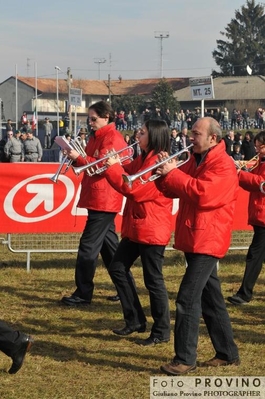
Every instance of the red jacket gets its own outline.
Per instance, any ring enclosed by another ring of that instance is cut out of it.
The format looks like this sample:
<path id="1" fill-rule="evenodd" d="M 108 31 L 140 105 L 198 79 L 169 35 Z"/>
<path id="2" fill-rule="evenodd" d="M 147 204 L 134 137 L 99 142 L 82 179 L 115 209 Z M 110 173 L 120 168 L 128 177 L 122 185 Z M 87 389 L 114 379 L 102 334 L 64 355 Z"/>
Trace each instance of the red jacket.
<path id="1" fill-rule="evenodd" d="M 175 241 L 174 247 L 184 252 L 206 254 L 220 258 L 224 256 L 229 248 L 235 207 L 238 190 L 238 179 L 236 170 L 233 160 L 225 153 L 225 144 L 223 139 L 219 144 L 212 148 L 207 154 L 202 162 L 197 167 L 194 153 L 191 158 L 181 169 L 177 168 L 169 173 L 163 178 L 157 180 L 157 185 L 167 197 L 180 197 L 179 206 L 179 210 L 176 222 Z"/>
<path id="2" fill-rule="evenodd" d="M 112 188 L 105 177 L 105 172 L 99 175 L 89 176 L 85 171 L 82 178 L 80 198 L 77 206 L 83 208 L 99 211 L 114 212 L 118 213 L 121 209 L 122 203 L 122 195 Z M 115 129 L 115 123 L 111 123 L 96 131 L 94 134 L 91 134 L 90 138 L 85 150 L 88 156 L 85 160 L 82 156 L 78 157 L 75 163 L 76 166 L 84 165 L 106 156 L 108 150 L 116 149 L 116 151 L 126 147 L 122 134 Z"/>
<path id="3" fill-rule="evenodd" d="M 153 165 L 157 159 L 157 155 L 148 154 L 144 161 L 141 154 L 131 163 L 123 167 L 119 164 L 112 165 L 106 172 L 106 176 L 108 180 L 113 187 L 127 198 L 123 214 L 121 237 L 128 237 L 133 242 L 152 245 L 167 245 L 170 239 L 172 230 L 172 200 L 167 198 L 158 190 L 153 181 L 143 185 L 139 179 L 135 180 L 131 188 L 122 180 L 122 174 L 132 175 Z M 151 175 L 151 171 L 142 177 L 147 180 Z"/>
<path id="4" fill-rule="evenodd" d="M 253 226 L 258 226 L 265 227 L 265 196 L 260 190 L 260 183 L 265 181 L 265 162 L 261 162 L 257 167 L 250 172 L 242 171 L 239 174 L 239 185 L 245 190 L 250 192 L 248 207 L 248 223 Z"/>

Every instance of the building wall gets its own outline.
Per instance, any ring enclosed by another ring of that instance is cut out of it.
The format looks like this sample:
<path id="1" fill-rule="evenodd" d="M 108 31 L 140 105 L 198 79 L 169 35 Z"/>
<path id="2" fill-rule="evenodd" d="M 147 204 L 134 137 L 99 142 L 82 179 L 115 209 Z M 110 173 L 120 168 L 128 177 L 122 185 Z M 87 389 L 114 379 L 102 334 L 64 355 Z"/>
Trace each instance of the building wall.
<path id="1" fill-rule="evenodd" d="M 4 112 L 5 120 L 10 119 L 14 122 L 16 122 L 16 82 L 15 78 L 11 77 L 11 78 L 7 80 L 0 85 L 0 98 L 2 99 L 4 106 Z M 22 113 L 25 111 L 32 114 L 32 100 L 35 94 L 35 90 L 22 83 L 18 81 L 17 90 L 18 88 L 18 113 L 17 111 L 18 119 L 19 123 Z"/>

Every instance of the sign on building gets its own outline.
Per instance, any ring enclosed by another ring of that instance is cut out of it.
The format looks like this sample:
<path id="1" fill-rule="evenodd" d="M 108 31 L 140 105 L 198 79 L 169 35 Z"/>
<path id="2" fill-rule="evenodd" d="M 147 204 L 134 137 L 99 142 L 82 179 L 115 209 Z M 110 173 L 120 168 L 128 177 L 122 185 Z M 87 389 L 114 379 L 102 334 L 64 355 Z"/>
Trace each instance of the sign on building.
<path id="1" fill-rule="evenodd" d="M 191 88 L 192 99 L 194 100 L 213 99 L 214 99 L 214 90 L 212 76 L 208 76 L 210 77 L 203 77 L 193 78 L 189 79 L 189 83 Z"/>
<path id="2" fill-rule="evenodd" d="M 82 103 L 82 90 L 80 89 L 75 88 L 71 88 L 70 91 L 70 105 L 77 106 L 81 107 Z"/>

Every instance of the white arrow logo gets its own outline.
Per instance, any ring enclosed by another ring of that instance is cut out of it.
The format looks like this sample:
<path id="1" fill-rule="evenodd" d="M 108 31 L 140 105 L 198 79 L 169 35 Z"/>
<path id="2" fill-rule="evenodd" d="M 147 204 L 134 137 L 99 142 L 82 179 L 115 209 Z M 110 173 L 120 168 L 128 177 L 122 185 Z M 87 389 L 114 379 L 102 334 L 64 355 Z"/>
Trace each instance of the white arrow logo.
<path id="1" fill-rule="evenodd" d="M 53 185 L 51 184 L 44 185 L 46 186 L 39 184 L 28 184 L 26 188 L 27 192 L 30 193 L 36 193 L 35 197 L 32 198 L 25 208 L 26 213 L 30 213 L 34 212 L 37 207 L 43 203 L 44 203 L 44 209 L 48 212 L 53 210 L 53 199 L 54 195 L 53 190 Z"/>
<path id="2" fill-rule="evenodd" d="M 66 186 L 66 195 L 62 203 L 58 207 L 57 209 L 53 209 L 54 205 L 54 189 L 51 184 L 46 184 L 46 180 L 52 176 L 51 174 L 43 174 L 30 177 L 20 182 L 9 191 L 4 201 L 3 207 L 5 212 L 11 220 L 27 223 L 39 222 L 51 218 L 62 211 L 71 201 L 74 196 L 75 188 L 74 184 L 69 177 L 61 175 L 59 176 L 59 180 Z M 15 210 L 13 202 L 16 195 L 23 186 L 25 186 L 28 193 L 36 193 L 35 197 L 31 199 L 25 208 L 26 213 L 30 214 L 42 203 L 44 202 L 45 211 L 49 213 L 40 216 L 32 217 L 23 216 Z M 38 179 L 46 179 L 44 184 L 31 183 Z"/>

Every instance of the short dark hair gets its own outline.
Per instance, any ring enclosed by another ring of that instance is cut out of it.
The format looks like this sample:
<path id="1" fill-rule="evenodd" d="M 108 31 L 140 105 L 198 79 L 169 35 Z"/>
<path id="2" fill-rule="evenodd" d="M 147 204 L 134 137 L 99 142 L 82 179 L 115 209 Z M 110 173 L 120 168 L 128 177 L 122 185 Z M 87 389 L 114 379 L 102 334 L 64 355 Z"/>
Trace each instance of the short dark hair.
<path id="1" fill-rule="evenodd" d="M 254 143 L 256 143 L 256 141 L 257 141 L 262 144 L 264 145 L 265 143 L 265 130 L 261 131 L 254 137 Z"/>
<path id="2" fill-rule="evenodd" d="M 246 137 L 247 133 L 252 141 L 254 137 L 254 136 L 253 132 L 249 130 L 245 132 L 245 136 L 243 137 Z"/>
<path id="3" fill-rule="evenodd" d="M 146 121 L 144 125 L 146 126 L 148 133 L 148 145 L 146 153 L 147 154 L 152 151 L 156 154 L 157 154 L 161 151 L 165 151 L 169 153 L 170 145 L 170 138 L 169 129 L 167 123 L 163 120 L 157 120 L 151 119 L 147 121 Z"/>
<path id="4" fill-rule="evenodd" d="M 114 111 L 108 103 L 104 101 L 100 101 L 96 103 L 91 105 L 89 108 L 89 110 L 94 110 L 99 117 L 102 118 L 109 118 L 109 123 L 113 122 L 115 118 Z"/>

